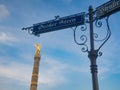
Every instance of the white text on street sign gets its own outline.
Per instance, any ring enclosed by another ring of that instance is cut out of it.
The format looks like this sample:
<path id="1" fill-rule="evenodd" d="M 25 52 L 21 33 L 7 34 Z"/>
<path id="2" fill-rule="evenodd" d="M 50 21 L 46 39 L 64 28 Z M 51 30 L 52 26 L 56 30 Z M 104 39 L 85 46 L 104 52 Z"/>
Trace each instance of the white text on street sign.
<path id="1" fill-rule="evenodd" d="M 120 0 L 111 0 L 106 3 L 96 8 L 96 17 L 100 19 L 110 15 L 120 10 Z"/>
<path id="2" fill-rule="evenodd" d="M 81 13 L 80 13 L 68 16 L 59 18 L 57 19 L 50 20 L 45 22 L 38 23 L 33 25 L 33 29 L 32 32 L 35 36 L 36 35 L 43 33 L 54 31 L 67 28 L 76 26 L 84 24 L 85 18 L 85 13 L 83 12 Z"/>

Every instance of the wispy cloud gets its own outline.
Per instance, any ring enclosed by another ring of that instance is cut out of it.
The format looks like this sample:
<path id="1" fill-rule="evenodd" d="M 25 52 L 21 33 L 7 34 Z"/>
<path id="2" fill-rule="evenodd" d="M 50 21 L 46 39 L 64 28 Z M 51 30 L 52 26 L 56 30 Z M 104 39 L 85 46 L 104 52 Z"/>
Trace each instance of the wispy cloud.
<path id="1" fill-rule="evenodd" d="M 43 60 L 44 60 L 43 63 L 41 61 L 41 66 L 42 66 L 40 70 L 40 74 L 39 83 L 43 85 L 52 86 L 54 86 L 65 83 L 67 80 L 67 78 L 66 80 L 64 74 L 66 71 L 66 67 L 68 66 L 58 61 L 53 59 L 54 58 L 48 58 L 44 57 Z"/>
<path id="2" fill-rule="evenodd" d="M 41 62 L 42 64 L 43 62 L 43 65 L 41 64 L 40 68 L 39 83 L 46 86 L 53 86 L 58 85 L 65 82 L 67 80 L 64 77 L 63 73 L 65 72 L 64 68 L 66 67 L 65 65 L 59 62 L 49 58 L 46 58 L 50 60 L 51 61 L 46 60 L 46 59 Z M 7 61 L 3 61 L 2 63 L 1 61 L 0 68 L 0 74 L 1 72 L 0 76 L 10 78 L 14 80 L 16 80 L 22 83 L 29 85 L 30 83 L 32 72 L 33 64 L 30 65 L 21 63 L 14 62 L 10 62 L 8 63 Z"/>
<path id="3" fill-rule="evenodd" d="M 1 4 L 0 7 L 0 22 L 7 18 L 10 14 L 10 13 L 5 5 Z"/>
<path id="4" fill-rule="evenodd" d="M 69 81 L 66 75 L 69 73 L 73 72 L 80 73 L 86 73 L 84 74 L 88 73 L 88 69 L 83 66 L 83 67 L 72 66 L 68 64 L 61 62 L 56 58 L 54 58 L 47 56 L 43 55 L 45 56 L 42 56 L 40 64 L 39 81 L 39 85 L 47 87 L 55 87 L 62 84 L 67 83 Z M 31 77 L 32 73 L 33 63 L 28 65 L 29 64 L 15 62 L 11 61 L 13 62 L 3 61 L 2 57 L 1 59 L 0 57 L 1 62 L 0 67 L 0 74 L 1 72 L 0 76 L 10 78 L 14 80 L 20 81 L 18 82 L 21 84 L 26 85 L 30 85 Z M 9 59 L 8 57 L 7 59 Z"/>
<path id="5" fill-rule="evenodd" d="M 0 75 L 5 77 L 10 78 L 14 80 L 18 80 L 18 81 L 26 83 L 27 81 L 27 85 L 30 81 L 30 75 L 29 77 L 30 73 L 30 66 L 28 65 L 11 62 L 11 63 L 4 62 L 4 63 L 0 65 L 0 72 L 1 74 Z M 26 65 L 27 68 L 25 68 Z"/>
<path id="6" fill-rule="evenodd" d="M 11 44 L 11 42 L 13 42 L 17 41 L 17 38 L 12 35 L 13 34 L 2 32 L 0 32 L 0 43 L 7 44 Z"/>

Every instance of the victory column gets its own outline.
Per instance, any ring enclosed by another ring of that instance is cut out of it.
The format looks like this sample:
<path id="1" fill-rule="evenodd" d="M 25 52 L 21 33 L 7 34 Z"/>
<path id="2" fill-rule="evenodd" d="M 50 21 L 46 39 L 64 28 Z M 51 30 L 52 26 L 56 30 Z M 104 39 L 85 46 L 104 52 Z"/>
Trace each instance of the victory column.
<path id="1" fill-rule="evenodd" d="M 34 63 L 32 75 L 31 81 L 30 90 L 37 90 L 38 78 L 39 72 L 39 68 L 40 56 L 40 52 L 41 46 L 39 44 L 35 44 L 36 50 L 34 57 Z"/>

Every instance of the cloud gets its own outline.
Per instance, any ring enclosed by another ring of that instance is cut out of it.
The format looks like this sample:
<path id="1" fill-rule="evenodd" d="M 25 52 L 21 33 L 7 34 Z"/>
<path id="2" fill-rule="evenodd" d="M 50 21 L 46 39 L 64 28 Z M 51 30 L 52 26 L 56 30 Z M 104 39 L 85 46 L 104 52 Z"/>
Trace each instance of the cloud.
<path id="1" fill-rule="evenodd" d="M 66 83 L 70 80 L 67 78 L 67 74 L 70 73 L 84 73 L 84 74 L 88 73 L 89 69 L 85 67 L 84 66 L 84 65 L 80 67 L 74 66 L 61 62 L 60 61 L 59 59 L 51 57 L 44 55 L 46 56 L 42 56 L 40 64 L 39 77 L 38 84 L 39 82 L 40 87 L 55 87 Z M 9 78 L 12 80 L 15 80 L 19 82 L 19 84 L 26 85 L 30 85 L 31 78 L 33 66 L 32 67 L 33 63 L 34 62 L 30 63 L 32 62 L 29 63 L 28 61 L 28 64 L 15 62 L 15 61 L 8 62 L 6 59 L 10 59 L 8 58 L 5 59 L 5 56 L 4 58 L 4 62 L 2 58 L 0 58 L 1 63 L 0 66 L 0 74 L 1 72 L 0 76 L 4 77 Z"/>
<path id="2" fill-rule="evenodd" d="M 14 80 L 18 80 L 18 81 L 26 83 L 26 82 L 29 83 L 30 81 L 30 75 L 29 77 L 30 73 L 30 66 L 28 65 L 16 63 L 12 62 L 13 63 L 5 63 L 4 61 L 4 63 L 0 65 L 0 72 L 1 74 L 0 75 L 5 77 L 10 78 Z"/>
<path id="3" fill-rule="evenodd" d="M 48 58 L 44 57 L 43 66 L 42 64 L 40 65 L 45 67 L 43 69 L 41 66 L 41 68 L 40 72 L 41 70 L 40 74 L 39 83 L 43 85 L 46 85 L 52 87 L 50 86 L 54 86 L 65 83 L 67 80 L 65 78 L 64 74 L 66 71 L 67 65 L 64 64 L 58 61 L 51 58 Z"/>
<path id="4" fill-rule="evenodd" d="M 7 44 L 11 44 L 11 42 L 13 42 L 17 41 L 17 38 L 12 35 L 13 34 L 2 32 L 0 32 L 0 43 Z"/>
<path id="5" fill-rule="evenodd" d="M 1 4 L 0 7 L 0 21 L 2 21 L 7 18 L 10 14 L 10 13 L 7 8 L 6 6 Z"/>
<path id="6" fill-rule="evenodd" d="M 49 58 L 46 58 L 50 60 L 49 61 L 45 59 L 42 63 L 41 61 L 40 71 L 39 78 L 39 83 L 47 87 L 49 86 L 52 87 L 50 86 L 55 86 L 61 84 L 62 84 L 67 80 L 64 77 L 63 73 L 65 72 L 64 68 L 66 67 L 65 65 L 59 62 Z M 0 74 L 1 72 L 0 76 L 10 78 L 14 80 L 16 80 L 20 82 L 24 85 L 25 84 L 30 85 L 31 78 L 32 72 L 33 64 L 26 64 L 15 62 L 9 62 L 9 63 L 6 61 L 2 61 L 2 58 L 0 58 L 1 59 L 0 70 Z"/>

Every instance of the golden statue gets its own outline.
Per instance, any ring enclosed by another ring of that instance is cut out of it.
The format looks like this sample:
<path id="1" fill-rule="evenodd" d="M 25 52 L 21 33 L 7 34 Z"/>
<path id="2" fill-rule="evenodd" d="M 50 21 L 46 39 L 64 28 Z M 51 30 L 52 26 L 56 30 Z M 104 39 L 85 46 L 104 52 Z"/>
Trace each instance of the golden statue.
<path id="1" fill-rule="evenodd" d="M 41 47 L 39 44 L 35 44 L 36 50 L 35 56 L 36 55 L 40 55 L 40 51 Z"/>

